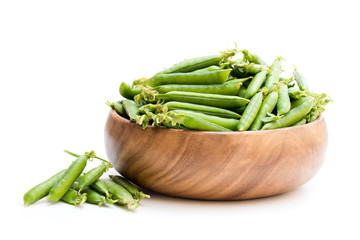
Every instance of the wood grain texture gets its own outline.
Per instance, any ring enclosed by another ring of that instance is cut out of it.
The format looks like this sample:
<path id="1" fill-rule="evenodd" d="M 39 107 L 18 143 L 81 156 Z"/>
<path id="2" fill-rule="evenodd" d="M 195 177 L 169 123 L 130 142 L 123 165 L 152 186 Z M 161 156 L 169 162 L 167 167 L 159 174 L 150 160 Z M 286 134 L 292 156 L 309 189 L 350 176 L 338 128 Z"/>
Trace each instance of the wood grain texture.
<path id="1" fill-rule="evenodd" d="M 150 127 L 143 129 L 139 126 L 119 116 L 113 109 L 109 114 L 105 128 L 105 146 L 108 157 L 118 172 L 138 185 L 156 192 L 172 196 L 195 199 L 214 200 L 235 200 L 265 197 L 290 191 L 304 184 L 316 174 L 324 161 L 327 147 L 327 131 L 325 121 L 322 117 L 312 123 L 295 127 L 274 130 L 237 132 L 212 132 L 190 131 Z"/>

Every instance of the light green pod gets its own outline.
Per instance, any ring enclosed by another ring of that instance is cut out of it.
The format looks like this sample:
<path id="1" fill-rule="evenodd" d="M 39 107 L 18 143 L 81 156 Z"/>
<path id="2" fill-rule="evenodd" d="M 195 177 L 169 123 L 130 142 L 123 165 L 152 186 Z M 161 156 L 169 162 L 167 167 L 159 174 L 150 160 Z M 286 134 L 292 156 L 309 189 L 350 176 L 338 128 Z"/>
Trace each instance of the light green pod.
<path id="1" fill-rule="evenodd" d="M 238 121 L 239 120 L 232 118 L 225 118 L 214 116 L 209 115 L 201 113 L 194 112 L 190 110 L 176 110 L 171 112 L 180 113 L 184 113 L 185 115 L 195 117 L 215 124 L 230 130 L 234 131 L 238 130 L 236 129 Z"/>
<path id="2" fill-rule="evenodd" d="M 314 98 L 310 100 L 305 102 L 299 106 L 295 108 L 292 109 L 281 118 L 266 124 L 262 127 L 262 130 L 266 130 L 282 128 L 290 126 L 296 123 L 305 117 L 311 110 L 314 105 L 315 101 Z"/>
<path id="3" fill-rule="evenodd" d="M 246 131 L 250 126 L 255 119 L 261 106 L 262 102 L 263 94 L 262 92 L 258 92 L 258 93 L 254 95 L 245 109 L 244 113 L 243 114 L 238 123 L 237 128 L 238 131 Z"/>
<path id="4" fill-rule="evenodd" d="M 277 103 L 278 99 L 278 92 L 272 92 L 266 96 L 255 119 L 251 125 L 249 129 L 250 130 L 254 131 L 255 130 L 260 130 L 262 127 L 264 123 L 263 120 L 267 115 L 267 113 L 271 113 L 275 107 Z"/>
<path id="5" fill-rule="evenodd" d="M 274 61 L 270 68 L 270 69 L 265 82 L 265 87 L 267 87 L 271 91 L 274 85 L 274 84 L 279 82 L 279 78 L 281 69 L 281 62 L 282 58 L 281 57 L 277 57 Z"/>
<path id="6" fill-rule="evenodd" d="M 279 91 L 279 98 L 277 104 L 277 114 L 280 115 L 286 114 L 291 108 L 291 103 L 290 98 L 288 92 L 288 87 L 286 84 L 282 83 L 281 83 Z"/>
<path id="7" fill-rule="evenodd" d="M 267 70 L 263 70 L 255 75 L 253 79 L 251 81 L 246 90 L 244 94 L 244 98 L 250 99 L 252 97 L 258 92 L 266 78 L 267 72 Z"/>
<path id="8" fill-rule="evenodd" d="M 37 185 L 24 194 L 23 199 L 24 201 L 24 205 L 27 206 L 34 203 L 43 198 L 49 193 L 51 189 L 62 177 L 66 171 L 66 169 L 64 169 L 45 181 Z"/>

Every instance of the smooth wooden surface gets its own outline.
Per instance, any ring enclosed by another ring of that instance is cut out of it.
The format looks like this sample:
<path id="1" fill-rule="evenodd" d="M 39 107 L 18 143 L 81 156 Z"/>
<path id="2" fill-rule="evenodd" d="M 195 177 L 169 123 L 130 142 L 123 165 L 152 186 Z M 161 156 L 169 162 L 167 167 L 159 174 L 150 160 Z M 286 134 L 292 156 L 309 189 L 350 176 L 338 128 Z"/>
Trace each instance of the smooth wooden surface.
<path id="1" fill-rule="evenodd" d="M 186 198 L 212 200 L 233 200 L 257 198 L 274 195 L 290 191 L 304 184 L 316 174 L 324 161 L 327 145 L 327 131 L 325 121 L 322 117 L 312 123 L 300 126 L 275 130 L 239 132 L 212 132 L 190 131 L 149 127 L 144 130 L 139 126 L 119 116 L 113 109 L 109 114 L 105 128 L 105 147 L 109 159 L 120 174 L 142 187 L 167 195 Z"/>

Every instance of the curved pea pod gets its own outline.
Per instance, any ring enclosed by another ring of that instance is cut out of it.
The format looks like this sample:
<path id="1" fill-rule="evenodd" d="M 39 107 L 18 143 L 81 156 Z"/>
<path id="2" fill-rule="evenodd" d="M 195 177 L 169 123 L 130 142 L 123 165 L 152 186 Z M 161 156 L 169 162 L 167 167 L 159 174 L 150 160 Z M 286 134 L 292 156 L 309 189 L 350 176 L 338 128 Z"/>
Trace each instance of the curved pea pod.
<path id="1" fill-rule="evenodd" d="M 122 205 L 126 205 L 129 209 L 134 209 L 138 207 L 138 201 L 134 199 L 130 193 L 123 187 L 120 185 L 109 179 L 103 180 L 109 191 L 112 195 L 112 198 L 116 198 L 114 199 L 118 200 L 118 204 Z"/>
<path id="2" fill-rule="evenodd" d="M 276 92 L 272 92 L 265 97 L 262 103 L 259 111 L 256 117 L 253 122 L 249 128 L 249 130 L 259 130 L 262 128 L 263 124 L 263 118 L 265 118 L 267 114 L 267 113 L 272 112 L 276 105 L 278 100 L 278 92 L 274 91 Z"/>
<path id="3" fill-rule="evenodd" d="M 74 189 L 70 189 L 61 197 L 61 201 L 65 202 L 69 204 L 75 205 L 75 206 L 84 204 L 86 202 L 87 198 L 87 194 L 85 193 L 81 194 L 81 195 L 76 191 Z"/>
<path id="4" fill-rule="evenodd" d="M 267 130 L 281 128 L 287 127 L 292 125 L 296 123 L 305 117 L 311 110 L 314 105 L 315 101 L 313 97 L 312 99 L 305 102 L 297 107 L 296 107 L 292 109 L 281 118 L 266 124 L 262 127 L 262 130 Z"/>
<path id="5" fill-rule="evenodd" d="M 187 128 L 192 130 L 207 131 L 222 131 L 227 132 L 231 131 L 231 130 L 203 119 L 199 118 L 197 115 L 187 112 L 186 115 L 183 115 L 182 118 L 181 124 L 183 125 Z"/>
<path id="6" fill-rule="evenodd" d="M 231 66 L 233 70 L 232 69 L 231 75 L 236 77 L 253 76 L 260 72 L 267 69 L 263 66 L 258 64 L 245 62 L 240 62 L 242 63 L 238 63 L 234 64 Z"/>
<path id="7" fill-rule="evenodd" d="M 221 69 L 223 70 L 212 71 L 200 72 L 178 73 L 161 74 L 153 76 L 152 78 L 148 79 L 141 83 L 141 84 L 152 87 L 156 87 L 161 85 L 172 84 L 184 84 L 203 85 L 216 84 L 220 84 L 224 83 L 228 79 L 231 69 Z M 137 84 L 137 82 L 134 83 Z"/>
<path id="8" fill-rule="evenodd" d="M 251 81 L 246 90 L 243 97 L 248 99 L 252 97 L 258 92 L 265 80 L 267 75 L 267 71 L 265 70 L 263 70 L 255 75 L 253 79 Z"/>
<path id="9" fill-rule="evenodd" d="M 107 203 L 112 204 L 118 201 L 113 199 L 104 197 L 103 195 L 92 189 L 88 187 L 85 188 L 81 190 L 83 190 L 83 193 L 87 194 L 86 195 L 86 202 L 89 203 L 93 204 L 97 204 L 100 206 L 103 204 Z M 75 190 L 79 192 L 80 190 L 78 183 L 74 183 L 72 187 Z"/>
<path id="10" fill-rule="evenodd" d="M 111 195 L 107 187 L 104 182 L 100 179 L 97 179 L 95 182 L 90 185 L 91 188 L 100 193 L 106 196 L 107 199 L 111 198 Z"/>
<path id="11" fill-rule="evenodd" d="M 294 124 L 291 126 L 298 126 L 306 124 L 307 121 L 306 118 L 304 118 Z"/>
<path id="12" fill-rule="evenodd" d="M 200 72 L 213 71 L 220 70 L 223 68 L 215 65 L 214 65 L 212 66 L 211 66 L 204 68 L 193 71 L 194 72 Z"/>
<path id="13" fill-rule="evenodd" d="M 126 179 L 120 176 L 109 175 L 110 179 L 112 180 L 123 187 L 133 196 L 135 200 L 139 200 L 146 197 L 146 198 L 150 198 L 150 195 L 145 194 L 141 191 L 140 191 L 130 182 Z"/>
<path id="14" fill-rule="evenodd" d="M 47 199 L 51 201 L 56 202 L 60 200 L 70 188 L 75 181 L 80 175 L 84 169 L 87 163 L 87 162 L 90 158 L 95 156 L 95 152 L 91 152 L 84 155 L 79 156 L 68 168 L 62 177 L 51 189 L 48 195 L 47 194 Z"/>
<path id="15" fill-rule="evenodd" d="M 139 109 L 137 105 L 134 101 L 130 100 L 123 100 L 122 104 L 127 115 L 129 116 L 130 120 L 135 120 L 136 118 L 139 114 Z"/>
<path id="16" fill-rule="evenodd" d="M 277 57 L 274 61 L 270 68 L 269 72 L 265 81 L 265 87 L 267 87 L 271 91 L 274 85 L 274 84 L 278 83 L 280 78 L 279 79 L 281 68 L 281 62 L 282 58 L 281 57 Z"/>
<path id="17" fill-rule="evenodd" d="M 166 105 L 169 111 L 174 110 L 190 110 L 192 111 L 206 114 L 225 118 L 240 118 L 239 114 L 233 111 L 221 108 L 208 106 L 204 105 L 196 104 L 181 102 L 171 101 L 164 104 Z"/>
<path id="18" fill-rule="evenodd" d="M 172 112 L 179 113 L 184 113 L 185 115 L 204 120 L 212 123 L 230 130 L 235 131 L 237 130 L 238 119 L 229 118 L 225 118 L 214 116 L 209 115 L 201 113 L 194 112 L 187 110 L 189 111 L 180 110 L 176 110 Z"/>
<path id="19" fill-rule="evenodd" d="M 298 86 L 301 91 L 305 91 L 308 92 L 310 91 L 307 81 L 303 75 L 299 72 L 298 71 L 295 65 L 294 66 L 293 76 L 298 85 Z"/>
<path id="20" fill-rule="evenodd" d="M 124 107 L 123 109 L 122 101 L 112 102 L 112 103 L 108 101 L 107 100 L 106 104 L 113 109 L 121 116 L 126 116 L 126 113 Z"/>
<path id="21" fill-rule="evenodd" d="M 240 97 L 244 98 L 245 94 L 247 88 L 245 86 L 241 86 L 237 95 Z"/>
<path id="22" fill-rule="evenodd" d="M 166 101 L 175 101 L 193 103 L 203 105 L 211 106 L 228 109 L 232 109 L 244 106 L 248 104 L 249 100 L 247 99 L 236 96 L 213 94 L 193 93 L 189 92 L 173 91 L 174 92 L 169 92 L 165 94 L 158 94 L 156 98 L 162 99 Z"/>
<path id="23" fill-rule="evenodd" d="M 79 191 L 81 191 L 92 184 L 93 183 L 98 179 L 111 167 L 112 167 L 110 163 L 105 163 L 101 165 L 92 169 L 82 176 L 80 178 L 78 182 Z"/>
<path id="24" fill-rule="evenodd" d="M 286 114 L 286 113 L 290 111 L 291 107 L 291 103 L 288 91 L 288 87 L 285 83 L 281 83 L 280 85 L 279 92 L 279 98 L 277 104 L 277 114 L 280 115 Z"/>
<path id="25" fill-rule="evenodd" d="M 311 96 L 305 96 L 307 97 L 303 97 L 299 99 L 291 101 L 291 109 L 295 108 L 296 107 L 309 100 L 313 99 L 313 97 Z"/>
<path id="26" fill-rule="evenodd" d="M 244 79 L 240 79 L 242 80 L 234 80 L 228 81 L 222 84 L 204 85 L 192 85 L 176 84 L 162 85 L 156 88 L 156 90 L 160 93 L 165 93 L 173 91 L 195 92 L 200 93 L 218 94 L 223 95 L 231 95 L 236 96 L 241 86 Z M 246 78 L 249 79 L 251 78 Z"/>
<path id="27" fill-rule="evenodd" d="M 245 49 L 240 51 L 242 52 L 244 56 L 243 55 L 243 60 L 244 60 L 258 64 L 266 66 L 267 65 L 265 61 L 263 60 L 257 55 L 253 53 L 251 53 L 247 50 Z"/>
<path id="28" fill-rule="evenodd" d="M 62 177 L 66 171 L 66 169 L 63 170 L 57 173 L 45 181 L 39 184 L 32 188 L 27 192 L 25 193 L 23 197 L 24 205 L 27 206 L 34 203 L 43 198 L 49 193 L 51 189 Z"/>
<path id="29" fill-rule="evenodd" d="M 128 84 L 124 82 L 123 82 L 120 84 L 119 91 L 121 95 L 122 96 L 127 99 L 133 100 L 135 95 L 140 94 L 142 90 L 139 88 L 133 87 Z"/>
<path id="30" fill-rule="evenodd" d="M 239 114 L 243 114 L 244 110 L 245 112 L 246 106 L 242 106 L 244 107 L 237 108 L 232 110 L 238 113 Z"/>
<path id="31" fill-rule="evenodd" d="M 196 70 L 201 69 L 214 65 L 218 65 L 223 61 L 233 56 L 237 53 L 237 49 L 232 49 L 234 50 L 229 50 L 221 52 L 219 54 L 201 57 L 185 60 L 177 64 L 158 73 L 156 73 L 158 74 L 182 73 L 191 72 Z"/>
<path id="32" fill-rule="evenodd" d="M 258 92 L 251 98 L 250 102 L 245 109 L 244 112 L 237 125 L 237 130 L 240 131 L 246 131 L 250 126 L 255 119 L 261 106 L 262 102 L 263 94 L 262 92 Z"/>
<path id="33" fill-rule="evenodd" d="M 288 88 L 288 94 L 290 98 L 295 99 L 300 99 L 304 97 L 308 96 L 308 93 L 304 91 L 299 90 L 297 87 L 292 87 Z"/>

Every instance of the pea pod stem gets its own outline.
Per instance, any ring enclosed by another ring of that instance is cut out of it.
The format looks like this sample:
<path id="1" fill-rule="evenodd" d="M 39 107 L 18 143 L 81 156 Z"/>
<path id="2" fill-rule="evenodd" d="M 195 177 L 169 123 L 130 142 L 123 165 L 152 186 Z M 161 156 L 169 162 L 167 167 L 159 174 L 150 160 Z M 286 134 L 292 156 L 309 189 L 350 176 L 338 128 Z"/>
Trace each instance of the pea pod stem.
<path id="1" fill-rule="evenodd" d="M 112 167 L 111 163 L 110 162 L 95 155 L 92 157 L 95 158 L 104 162 L 108 164 Z M 79 155 L 67 150 L 65 150 L 63 151 L 75 157 L 80 157 L 80 155 Z"/>
<path id="2" fill-rule="evenodd" d="M 263 60 L 257 55 L 253 53 L 251 53 L 246 49 L 240 51 L 242 52 L 244 56 L 243 55 L 243 60 L 244 60 L 258 64 L 265 65 L 266 67 L 266 62 Z"/>
<path id="3" fill-rule="evenodd" d="M 79 193 L 73 189 L 70 188 L 65 194 L 65 195 L 62 196 L 61 200 L 69 204 L 75 205 L 75 206 L 84 204 L 85 203 L 87 199 L 87 194 L 85 193 L 81 194 L 77 194 Z"/>

